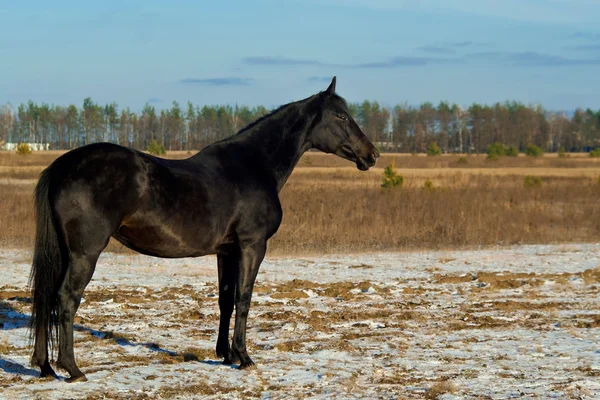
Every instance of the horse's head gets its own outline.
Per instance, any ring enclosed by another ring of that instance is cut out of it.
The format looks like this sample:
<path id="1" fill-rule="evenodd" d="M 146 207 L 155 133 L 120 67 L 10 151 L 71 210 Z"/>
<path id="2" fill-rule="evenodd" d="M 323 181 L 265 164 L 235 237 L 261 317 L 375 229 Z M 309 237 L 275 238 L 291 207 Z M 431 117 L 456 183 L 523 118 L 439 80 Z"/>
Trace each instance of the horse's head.
<path id="1" fill-rule="evenodd" d="M 334 77 L 327 90 L 318 94 L 316 101 L 319 107 L 316 123 L 308 138 L 313 147 L 326 153 L 331 153 L 355 163 L 358 169 L 365 171 L 374 166 L 380 153 L 361 130 L 350 114 L 346 103 L 343 98 L 335 94 L 336 78 Z"/>

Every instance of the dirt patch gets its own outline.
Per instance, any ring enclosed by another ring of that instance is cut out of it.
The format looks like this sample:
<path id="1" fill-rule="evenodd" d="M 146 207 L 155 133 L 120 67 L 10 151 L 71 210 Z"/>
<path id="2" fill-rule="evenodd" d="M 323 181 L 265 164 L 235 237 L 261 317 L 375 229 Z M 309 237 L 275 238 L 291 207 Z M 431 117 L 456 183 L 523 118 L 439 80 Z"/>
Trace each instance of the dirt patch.
<path id="1" fill-rule="evenodd" d="M 349 268 L 356 269 L 367 269 L 374 268 L 374 266 L 365 264 L 359 264 L 357 265 L 353 265 L 349 266 Z"/>
<path id="2" fill-rule="evenodd" d="M 437 274 L 433 276 L 434 283 L 445 284 L 456 284 L 460 283 L 471 282 L 477 279 L 477 276 L 469 275 L 471 274 L 459 276 L 443 275 L 439 275 Z"/>
<path id="3" fill-rule="evenodd" d="M 527 299 L 517 301 L 517 300 L 490 301 L 482 303 L 473 304 L 470 308 L 472 312 L 479 312 L 492 309 L 507 312 L 511 312 L 521 310 L 542 310 L 546 311 L 559 310 L 565 310 L 572 309 L 574 305 L 572 302 L 558 302 L 554 301 L 542 302 L 535 302 Z"/>
<path id="4" fill-rule="evenodd" d="M 477 280 L 487 285 L 483 288 L 494 290 L 513 289 L 521 287 L 525 285 L 536 286 L 542 285 L 544 283 L 544 279 L 540 279 L 535 273 L 497 273 L 486 272 L 477 274 Z"/>
<path id="5" fill-rule="evenodd" d="M 589 269 L 583 272 L 582 276 L 586 285 L 589 285 L 600 282 L 600 267 L 598 267 L 594 269 Z"/>
<path id="6" fill-rule="evenodd" d="M 83 295 L 85 302 L 94 303 L 112 301 L 116 303 L 129 304 L 140 304 L 152 301 L 150 297 L 151 292 L 147 289 L 143 292 L 122 288 L 116 288 L 109 290 L 106 289 L 94 290 L 87 289 Z"/>
<path id="7" fill-rule="evenodd" d="M 511 321 L 509 320 L 496 318 L 489 316 L 485 315 L 467 314 L 452 322 L 448 323 L 448 329 L 455 331 L 466 329 L 496 329 L 502 327 L 506 327 L 515 324 L 515 321 Z"/>
<path id="8" fill-rule="evenodd" d="M 296 352 L 301 352 L 304 348 L 304 342 L 300 341 L 296 341 L 292 340 L 293 341 L 289 341 L 281 342 L 276 344 L 275 347 L 277 350 L 287 352 L 291 351 Z"/>
<path id="9" fill-rule="evenodd" d="M 432 385 L 426 393 L 425 398 L 429 400 L 435 400 L 439 399 L 442 395 L 447 394 L 452 394 L 456 392 L 456 386 L 452 382 L 446 381 L 440 381 L 442 382 L 437 382 Z"/>
<path id="10" fill-rule="evenodd" d="M 584 319 L 584 320 L 577 323 L 576 326 L 580 328 L 599 328 L 600 326 L 600 314 L 595 314 L 597 315 L 586 315 L 578 316 L 575 318 L 580 318 Z"/>
<path id="11" fill-rule="evenodd" d="M 14 289 L 9 289 L 1 286 L 0 291 L 0 299 L 15 300 L 22 300 L 27 299 L 27 300 L 31 299 L 31 292 L 29 291 Z"/>
<path id="12" fill-rule="evenodd" d="M 234 388 L 224 387 L 214 384 L 205 383 L 203 384 L 184 385 L 168 388 L 162 387 L 156 394 L 161 398 L 168 398 L 184 396 L 212 396 L 221 393 L 234 393 L 238 391 Z"/>
<path id="13" fill-rule="evenodd" d="M 0 340 L 0 354 L 7 354 L 16 352 L 20 350 L 18 347 L 13 346 L 8 343 L 7 339 L 3 338 L 1 339 Z"/>
<path id="14" fill-rule="evenodd" d="M 308 298 L 309 296 L 308 294 L 302 291 L 296 290 L 295 291 L 289 292 L 277 292 L 270 295 L 271 298 L 276 299 L 299 299 Z"/>

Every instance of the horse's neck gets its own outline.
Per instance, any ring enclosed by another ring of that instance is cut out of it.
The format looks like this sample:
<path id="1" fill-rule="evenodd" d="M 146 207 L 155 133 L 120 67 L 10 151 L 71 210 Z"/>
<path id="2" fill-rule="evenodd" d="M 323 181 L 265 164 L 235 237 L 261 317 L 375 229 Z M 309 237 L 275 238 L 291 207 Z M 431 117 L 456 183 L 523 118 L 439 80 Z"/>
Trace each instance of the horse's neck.
<path id="1" fill-rule="evenodd" d="M 310 148 L 307 138 L 314 116 L 295 109 L 281 110 L 282 115 L 277 118 L 267 119 L 253 128 L 251 132 L 242 133 L 246 138 L 248 144 L 259 150 L 262 161 L 268 171 L 272 171 L 274 179 L 277 183 L 277 190 L 280 191 L 294 169 L 303 153 Z"/>

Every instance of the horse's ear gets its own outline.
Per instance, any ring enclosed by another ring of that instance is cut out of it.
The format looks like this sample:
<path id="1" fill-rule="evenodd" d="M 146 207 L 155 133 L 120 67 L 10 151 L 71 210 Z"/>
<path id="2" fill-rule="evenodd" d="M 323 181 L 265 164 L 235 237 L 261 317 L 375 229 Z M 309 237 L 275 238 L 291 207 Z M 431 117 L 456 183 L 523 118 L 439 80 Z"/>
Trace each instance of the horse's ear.
<path id="1" fill-rule="evenodd" d="M 335 94 L 336 80 L 336 76 L 334 76 L 331 82 L 331 83 L 325 92 L 327 94 L 325 95 L 331 96 Z"/>

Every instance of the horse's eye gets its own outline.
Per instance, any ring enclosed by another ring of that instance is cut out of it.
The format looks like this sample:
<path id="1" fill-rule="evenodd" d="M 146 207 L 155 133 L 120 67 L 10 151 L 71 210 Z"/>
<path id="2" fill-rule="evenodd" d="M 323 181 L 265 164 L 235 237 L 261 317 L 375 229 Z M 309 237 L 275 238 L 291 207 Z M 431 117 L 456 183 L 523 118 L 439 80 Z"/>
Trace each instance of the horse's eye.
<path id="1" fill-rule="evenodd" d="M 343 121 L 346 121 L 347 119 L 348 118 L 344 115 L 338 115 L 338 118 Z"/>

